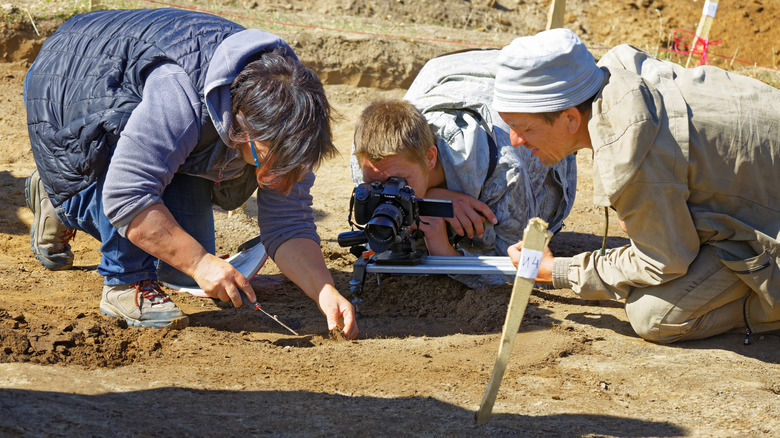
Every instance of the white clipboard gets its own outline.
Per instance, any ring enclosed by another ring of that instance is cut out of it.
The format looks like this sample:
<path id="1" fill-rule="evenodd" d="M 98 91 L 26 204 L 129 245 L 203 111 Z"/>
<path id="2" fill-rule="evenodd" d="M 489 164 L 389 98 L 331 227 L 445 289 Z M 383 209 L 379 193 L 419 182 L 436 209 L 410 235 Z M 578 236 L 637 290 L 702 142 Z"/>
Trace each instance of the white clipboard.
<path id="1" fill-rule="evenodd" d="M 259 236 L 242 244 L 238 249 L 239 252 L 225 259 L 232 265 L 243 275 L 249 280 L 255 277 L 266 261 L 268 257 L 265 247 L 260 241 Z M 160 283 L 169 288 L 179 292 L 186 292 L 198 297 L 209 297 L 202 289 L 195 286 L 183 286 L 160 281 Z"/>

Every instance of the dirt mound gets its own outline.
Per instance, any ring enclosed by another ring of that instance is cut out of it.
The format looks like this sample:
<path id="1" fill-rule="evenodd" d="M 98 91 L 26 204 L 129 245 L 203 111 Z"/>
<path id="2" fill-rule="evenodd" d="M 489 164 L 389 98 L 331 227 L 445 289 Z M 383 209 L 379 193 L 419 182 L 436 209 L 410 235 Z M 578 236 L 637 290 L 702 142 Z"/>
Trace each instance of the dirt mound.
<path id="1" fill-rule="evenodd" d="M 176 333 L 166 330 L 152 331 L 128 328 L 124 320 L 117 319 L 111 320 L 94 315 L 78 314 L 74 320 L 55 321 L 50 318 L 41 319 L 19 312 L 10 312 L 0 309 L 0 362 L 26 362 L 44 364 L 62 363 L 80 365 L 88 367 L 112 367 L 135 362 L 142 357 L 155 357 L 161 348 L 163 340 L 170 336 L 176 337 Z"/>
<path id="2" fill-rule="evenodd" d="M 63 18 L 47 18 L 31 20 L 25 11 L 11 5 L 0 6 L 0 15 L 3 19 L 0 23 L 0 61 L 8 63 L 21 63 L 29 65 L 34 59 L 47 36 L 51 35 L 62 22 Z"/>
<path id="3" fill-rule="evenodd" d="M 439 45 L 413 41 L 337 35 L 328 35 L 299 33 L 289 42 L 304 64 L 316 71 L 325 84 L 346 84 L 352 86 L 387 89 L 408 87 L 427 60 L 443 53 L 443 48 Z"/>
<path id="4" fill-rule="evenodd" d="M 545 30 L 549 0 L 472 1 L 468 0 L 404 1 L 341 0 L 316 4 L 303 0 L 291 0 L 283 4 L 275 2 L 237 2 L 233 0 L 219 0 L 210 3 L 226 17 L 241 19 L 246 26 L 264 27 L 264 23 L 288 23 L 273 31 L 287 39 L 305 63 L 319 73 L 324 83 L 388 89 L 407 87 L 425 62 L 434 56 L 471 47 L 501 47 L 517 36 L 528 35 Z M 619 2 L 567 1 L 564 26 L 573 30 L 592 47 L 596 55 L 617 44 L 628 43 L 684 63 L 689 56 L 675 52 L 675 30 L 696 31 L 701 15 L 701 2 L 695 1 L 638 0 Z M 720 4 L 710 32 L 709 62 L 716 66 L 741 69 L 751 66 L 779 67 L 780 60 L 780 2 L 754 0 L 750 2 Z M 3 12 L 6 20 L 0 24 L 0 60 L 30 64 L 45 39 L 62 22 L 62 18 L 36 18 L 33 22 L 23 9 L 8 5 Z M 337 20 L 346 15 L 354 18 L 354 25 L 338 27 Z M 692 36 L 683 32 L 676 35 L 682 44 L 692 44 Z M 267 19 L 269 14 L 280 14 L 281 21 Z M 776 77 L 763 75 L 760 79 L 774 81 Z M 376 31 L 377 22 L 388 32 Z M 293 20 L 296 13 L 305 14 Z M 761 75 L 754 68 L 753 75 Z"/>
<path id="5" fill-rule="evenodd" d="M 348 14 L 395 24 L 394 33 L 403 35 L 405 27 L 416 24 L 463 30 L 455 39 L 484 43 L 484 38 L 474 34 L 500 35 L 498 46 L 508 44 L 514 37 L 533 34 L 545 29 L 550 1 L 544 0 L 480 0 L 388 1 L 342 0 L 319 11 L 326 15 L 339 15 Z M 661 0 L 633 0 L 608 2 L 574 1 L 568 0 L 563 25 L 574 31 L 593 48 L 602 49 L 626 43 L 686 62 L 688 56 L 673 53 L 676 30 L 695 32 L 701 19 L 703 2 L 692 0 L 681 1 Z M 756 65 L 774 67 L 780 66 L 780 4 L 776 1 L 755 0 L 747 2 L 720 2 L 708 37 L 711 42 L 709 59 L 712 64 L 723 67 L 734 67 L 735 57 L 737 67 Z M 692 38 L 684 32 L 677 34 L 682 44 L 692 44 Z M 258 11 L 273 10 L 274 6 L 260 6 Z M 293 8 L 306 9 L 298 2 L 292 1 Z M 698 62 L 698 55 L 692 62 Z"/>

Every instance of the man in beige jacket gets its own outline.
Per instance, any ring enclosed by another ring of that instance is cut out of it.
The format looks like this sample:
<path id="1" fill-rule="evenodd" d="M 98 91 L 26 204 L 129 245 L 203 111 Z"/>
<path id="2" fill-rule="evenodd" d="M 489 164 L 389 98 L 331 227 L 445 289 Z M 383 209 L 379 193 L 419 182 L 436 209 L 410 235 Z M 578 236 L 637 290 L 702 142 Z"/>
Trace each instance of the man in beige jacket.
<path id="1" fill-rule="evenodd" d="M 501 51 L 492 105 L 510 127 L 512 144 L 529 148 L 544 164 L 551 165 L 580 149 L 592 149 L 594 164 L 594 200 L 597 205 L 614 209 L 631 243 L 624 247 L 556 258 L 546 250 L 536 281 L 570 289 L 584 299 L 626 299 L 626 313 L 635 332 L 645 339 L 663 343 L 702 338 L 730 331 L 763 332 L 780 330 L 780 91 L 759 81 L 708 66 L 686 69 L 674 63 L 661 61 L 629 45 L 616 46 L 596 63 L 580 39 L 567 29 L 556 29 L 517 39 Z M 508 251 L 516 264 L 520 256 L 520 242 Z"/>

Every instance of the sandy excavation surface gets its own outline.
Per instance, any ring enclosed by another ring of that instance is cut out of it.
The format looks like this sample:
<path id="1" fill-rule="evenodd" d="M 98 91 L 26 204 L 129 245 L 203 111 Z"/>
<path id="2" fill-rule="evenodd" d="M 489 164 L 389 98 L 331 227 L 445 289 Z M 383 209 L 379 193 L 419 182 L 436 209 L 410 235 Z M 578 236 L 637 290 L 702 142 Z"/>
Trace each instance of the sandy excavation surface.
<path id="1" fill-rule="evenodd" d="M 263 315 L 175 292 L 172 299 L 190 316 L 191 327 L 180 331 L 135 329 L 100 315 L 98 308 L 102 279 L 93 269 L 100 259 L 99 243 L 82 233 L 73 241 L 77 267 L 59 273 L 45 271 L 30 254 L 29 233 L 32 215 L 25 205 L 24 180 L 34 168 L 27 135 L 22 92 L 23 77 L 46 36 L 85 2 L 15 0 L 0 9 L 0 203 L 0 436 L 379 436 L 772 437 L 780 435 L 780 335 L 753 336 L 750 347 L 738 333 L 669 346 L 644 342 L 633 333 L 620 302 L 579 300 L 570 290 L 534 289 L 488 426 L 474 426 L 473 417 L 490 379 L 512 286 L 472 290 L 441 276 L 368 278 L 357 341 L 333 341 L 317 307 L 269 261 L 252 283 L 264 308 L 301 334 L 295 337 Z M 177 0 L 176 5 L 218 11 L 246 26 L 265 28 L 284 37 L 325 82 L 328 96 L 339 115 L 335 125 L 336 143 L 342 155 L 319 168 L 314 193 L 317 223 L 325 257 L 340 290 L 348 296 L 354 256 L 335 242 L 338 233 L 348 230 L 347 211 L 351 186 L 348 158 L 354 120 L 368 101 L 382 96 L 400 97 L 427 59 L 463 48 L 494 48 L 544 28 L 548 2 L 535 0 L 447 0 L 206 1 Z M 568 1 L 565 25 L 579 33 L 596 54 L 623 42 L 650 49 L 668 49 L 673 29 L 696 29 L 703 1 Z M 780 62 L 780 0 L 721 2 L 710 36 L 723 41 L 710 51 L 751 61 L 750 65 L 711 55 L 712 62 L 779 85 L 777 70 L 760 68 Z M 550 245 L 556 254 L 569 255 L 600 247 L 603 216 L 591 203 L 591 159 L 585 153 L 578 155 L 579 181 L 576 207 Z M 218 251 L 228 253 L 258 232 L 251 203 L 245 213 L 231 216 L 216 210 Z M 612 216 L 609 244 L 616 247 L 627 242 Z M 145 1 L 138 7 L 159 7 L 165 4 Z M 116 8 L 118 2 L 102 1 L 103 7 Z"/>

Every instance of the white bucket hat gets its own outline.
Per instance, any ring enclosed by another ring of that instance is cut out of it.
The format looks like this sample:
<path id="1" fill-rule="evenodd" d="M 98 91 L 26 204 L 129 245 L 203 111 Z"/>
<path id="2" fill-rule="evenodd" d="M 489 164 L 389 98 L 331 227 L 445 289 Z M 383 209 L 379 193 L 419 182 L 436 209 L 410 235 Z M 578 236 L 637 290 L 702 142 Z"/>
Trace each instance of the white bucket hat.
<path id="1" fill-rule="evenodd" d="M 605 74 L 596 64 L 594 58 L 580 39 L 571 30 L 559 28 L 541 32 L 533 36 L 519 37 L 502 49 L 498 58 L 498 66 L 494 89 L 493 108 L 498 112 L 535 113 L 561 111 L 578 105 L 594 95 L 602 86 Z"/>

